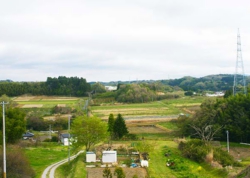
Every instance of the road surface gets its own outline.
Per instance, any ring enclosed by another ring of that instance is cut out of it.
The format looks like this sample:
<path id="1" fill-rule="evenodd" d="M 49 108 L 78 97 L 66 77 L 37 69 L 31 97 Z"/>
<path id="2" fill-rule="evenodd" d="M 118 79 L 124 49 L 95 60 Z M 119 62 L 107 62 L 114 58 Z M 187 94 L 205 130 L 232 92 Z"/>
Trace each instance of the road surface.
<path id="1" fill-rule="evenodd" d="M 49 178 L 54 178 L 54 175 L 56 168 L 65 163 L 69 160 L 67 159 L 69 158 L 65 159 L 56 163 L 53 164 L 47 167 L 44 171 L 41 178 L 47 178 L 47 175 L 49 175 Z M 84 152 L 85 151 L 80 151 L 75 155 L 71 156 L 70 159 L 71 160 L 75 158 L 80 154 Z"/>

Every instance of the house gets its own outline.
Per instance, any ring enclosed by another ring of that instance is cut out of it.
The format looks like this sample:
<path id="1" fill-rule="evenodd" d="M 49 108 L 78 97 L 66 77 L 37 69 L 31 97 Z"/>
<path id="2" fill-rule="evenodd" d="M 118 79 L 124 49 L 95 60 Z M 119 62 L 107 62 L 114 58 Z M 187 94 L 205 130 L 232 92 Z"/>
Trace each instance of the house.
<path id="1" fill-rule="evenodd" d="M 102 162 L 105 163 L 116 163 L 117 161 L 117 151 L 103 151 L 102 156 Z"/>
<path id="2" fill-rule="evenodd" d="M 66 133 L 62 133 L 61 135 L 60 133 L 60 140 L 63 145 L 68 146 L 69 144 L 69 140 L 70 134 Z"/>
<path id="3" fill-rule="evenodd" d="M 86 162 L 96 162 L 96 154 L 93 152 L 86 152 Z"/>
<path id="4" fill-rule="evenodd" d="M 24 140 L 26 140 L 30 139 L 34 137 L 34 134 L 30 132 L 26 132 L 26 133 L 22 135 L 24 136 L 22 136 Z"/>
<path id="5" fill-rule="evenodd" d="M 113 91 L 117 90 L 117 86 L 105 86 L 105 89 L 108 91 Z"/>

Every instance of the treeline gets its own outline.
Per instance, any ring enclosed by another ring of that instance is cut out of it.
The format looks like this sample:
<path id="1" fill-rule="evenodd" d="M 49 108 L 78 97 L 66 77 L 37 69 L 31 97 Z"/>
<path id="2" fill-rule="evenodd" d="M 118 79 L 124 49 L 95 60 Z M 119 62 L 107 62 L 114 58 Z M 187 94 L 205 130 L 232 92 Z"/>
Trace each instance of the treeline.
<path id="1" fill-rule="evenodd" d="M 0 95 L 4 95 L 5 94 L 9 96 L 19 96 L 24 94 L 39 95 L 46 95 L 51 96 L 49 95 L 68 96 L 87 96 L 87 92 L 90 92 L 90 85 L 84 78 L 72 77 L 68 78 L 64 76 L 59 76 L 58 78 L 54 78 L 48 77 L 46 82 L 0 82 Z"/>
<path id="2" fill-rule="evenodd" d="M 250 95 L 237 94 L 236 96 L 232 96 L 232 95 L 227 98 L 222 98 L 215 100 L 207 100 L 201 104 L 200 110 L 196 112 L 193 116 L 189 117 L 185 116 L 180 116 L 176 122 L 179 124 L 182 136 L 187 136 L 196 137 L 200 138 L 205 141 L 217 140 L 226 141 L 228 132 L 230 136 L 230 141 L 237 142 L 241 142 L 250 143 L 250 108 L 249 110 L 250 102 Z"/>
<path id="3" fill-rule="evenodd" d="M 198 92 L 205 91 L 224 91 L 232 89 L 234 82 L 234 75 L 232 74 L 219 74 L 215 75 L 211 75 L 198 78 L 189 76 L 183 77 L 178 79 L 160 80 L 150 80 L 130 81 L 119 81 L 115 82 L 101 83 L 104 85 L 109 85 L 113 86 L 119 84 L 142 84 L 140 83 L 149 84 L 160 83 L 166 87 L 171 88 L 178 87 L 185 91 L 194 91 Z M 250 83 L 250 77 L 246 75 L 245 80 L 246 78 L 246 83 Z"/>
<path id="4" fill-rule="evenodd" d="M 98 83 L 92 84 L 91 88 L 94 92 L 93 94 L 94 104 L 98 104 L 98 101 L 103 102 L 110 102 L 110 100 L 127 103 L 141 103 L 159 100 L 171 98 L 177 98 L 184 94 L 181 92 L 181 94 L 177 94 L 176 90 L 177 91 L 182 91 L 183 90 L 181 88 L 177 87 L 172 87 L 164 85 L 159 82 L 154 82 L 156 83 L 142 83 L 122 84 L 118 84 L 117 89 L 117 90 L 111 92 L 107 92 L 102 84 Z M 175 91 L 175 93 L 172 92 Z"/>
<path id="5" fill-rule="evenodd" d="M 210 91 L 225 91 L 231 89 L 233 85 L 234 81 L 234 75 L 222 74 L 218 74 L 220 75 L 211 75 L 199 78 L 191 77 L 189 76 L 178 79 L 164 80 L 160 81 L 163 83 L 172 86 L 178 86 L 184 90 L 185 91 L 205 91 L 203 90 Z"/>

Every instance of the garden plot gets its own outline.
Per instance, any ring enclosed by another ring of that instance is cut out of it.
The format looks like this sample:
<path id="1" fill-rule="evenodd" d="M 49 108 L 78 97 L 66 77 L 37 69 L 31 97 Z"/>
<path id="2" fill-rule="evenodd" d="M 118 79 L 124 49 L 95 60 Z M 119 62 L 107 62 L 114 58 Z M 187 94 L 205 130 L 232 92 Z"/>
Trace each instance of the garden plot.
<path id="1" fill-rule="evenodd" d="M 124 167 L 123 169 L 126 176 L 126 178 L 131 178 L 135 175 L 137 175 L 138 178 L 143 178 L 147 177 L 147 173 L 145 168 L 128 168 Z M 88 176 L 88 177 L 93 178 L 99 178 L 103 177 L 103 170 L 106 168 L 87 168 Z M 110 169 L 113 175 L 115 168 L 110 168 Z"/>

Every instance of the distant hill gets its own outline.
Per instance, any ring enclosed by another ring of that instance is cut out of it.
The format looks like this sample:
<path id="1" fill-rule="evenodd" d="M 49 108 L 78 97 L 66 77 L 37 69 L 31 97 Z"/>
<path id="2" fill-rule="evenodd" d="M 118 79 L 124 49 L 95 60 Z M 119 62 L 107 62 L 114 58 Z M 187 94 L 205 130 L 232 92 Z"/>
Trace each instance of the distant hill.
<path id="1" fill-rule="evenodd" d="M 119 84 L 123 84 L 142 83 L 152 83 L 159 82 L 165 85 L 171 86 L 173 87 L 177 86 L 181 88 L 185 91 L 190 91 L 188 90 L 195 91 L 225 91 L 231 89 L 232 89 L 234 81 L 234 75 L 232 74 L 216 74 L 214 75 L 210 75 L 198 78 L 187 76 L 178 79 L 160 80 L 148 80 L 128 81 L 121 81 L 103 82 L 99 82 L 106 86 L 108 85 L 113 86 L 115 86 Z M 246 83 L 247 85 L 250 81 L 250 77 L 246 75 Z M 92 82 L 92 84 L 94 83 L 96 82 Z"/>

